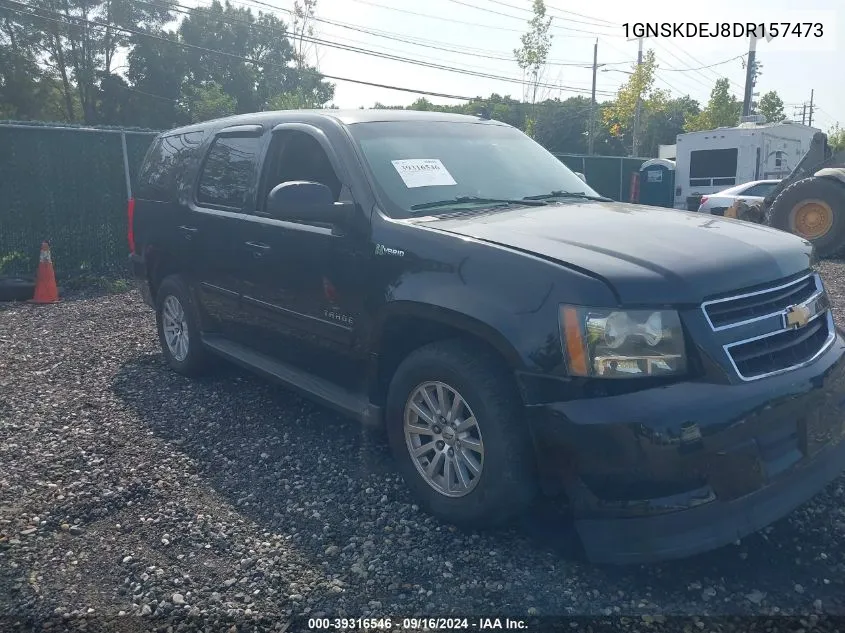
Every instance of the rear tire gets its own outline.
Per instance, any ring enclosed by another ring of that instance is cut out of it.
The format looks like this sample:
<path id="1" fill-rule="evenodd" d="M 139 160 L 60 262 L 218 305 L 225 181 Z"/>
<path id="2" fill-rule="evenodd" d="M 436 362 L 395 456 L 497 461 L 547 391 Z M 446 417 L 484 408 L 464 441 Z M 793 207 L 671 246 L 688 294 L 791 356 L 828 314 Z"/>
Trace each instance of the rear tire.
<path id="1" fill-rule="evenodd" d="M 837 256 L 845 251 L 845 185 L 833 179 L 824 177 L 809 177 L 798 181 L 785 188 L 776 198 L 767 212 L 765 224 L 800 236 L 812 243 L 819 257 L 828 258 Z"/>
<path id="2" fill-rule="evenodd" d="M 386 407 L 387 432 L 392 451 L 404 480 L 425 509 L 441 520 L 464 527 L 485 527 L 503 524 L 528 508 L 537 492 L 533 446 L 521 402 L 511 378 L 496 356 L 468 342 L 454 340 L 434 343 L 416 350 L 401 363 L 391 382 Z"/>
<path id="3" fill-rule="evenodd" d="M 209 366 L 209 358 L 201 340 L 198 315 L 190 290 L 180 275 L 170 275 L 162 281 L 157 292 L 156 305 L 157 328 L 162 352 L 169 366 L 178 373 L 188 376 L 196 376 L 205 373 Z"/>

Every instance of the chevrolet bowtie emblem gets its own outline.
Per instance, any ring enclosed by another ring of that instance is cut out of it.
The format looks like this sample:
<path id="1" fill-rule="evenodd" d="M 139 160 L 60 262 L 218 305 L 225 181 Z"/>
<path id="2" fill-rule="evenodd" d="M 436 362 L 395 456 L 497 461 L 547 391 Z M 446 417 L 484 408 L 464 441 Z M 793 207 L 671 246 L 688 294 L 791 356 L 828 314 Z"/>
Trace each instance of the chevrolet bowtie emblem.
<path id="1" fill-rule="evenodd" d="M 786 327 L 789 328 L 795 329 L 803 327 L 807 324 L 811 315 L 809 307 L 794 305 L 787 308 L 785 312 L 785 317 Z"/>

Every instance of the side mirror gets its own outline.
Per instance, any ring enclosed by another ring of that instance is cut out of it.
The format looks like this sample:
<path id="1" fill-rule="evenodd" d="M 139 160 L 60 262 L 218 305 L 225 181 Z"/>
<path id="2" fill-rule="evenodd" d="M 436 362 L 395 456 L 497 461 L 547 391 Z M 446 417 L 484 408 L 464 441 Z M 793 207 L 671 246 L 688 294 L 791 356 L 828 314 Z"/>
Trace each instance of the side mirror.
<path id="1" fill-rule="evenodd" d="M 576 176 L 577 176 L 585 183 L 587 183 L 587 180 L 584 174 L 580 172 L 574 172 Z"/>
<path id="2" fill-rule="evenodd" d="M 292 181 L 279 184 L 272 189 L 268 195 L 266 205 L 266 212 L 276 219 L 336 224 L 340 219 L 340 213 L 335 208 L 334 196 L 330 188 L 321 183 L 304 181 Z"/>

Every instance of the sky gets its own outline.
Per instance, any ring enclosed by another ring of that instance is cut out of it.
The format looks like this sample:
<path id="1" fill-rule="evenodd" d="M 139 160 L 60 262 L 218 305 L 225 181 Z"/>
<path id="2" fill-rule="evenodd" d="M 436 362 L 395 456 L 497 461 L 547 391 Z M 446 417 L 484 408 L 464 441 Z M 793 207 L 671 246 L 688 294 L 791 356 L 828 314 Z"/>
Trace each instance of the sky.
<path id="1" fill-rule="evenodd" d="M 814 22 L 823 23 L 823 37 L 758 40 L 757 57 L 763 68 L 754 92 L 777 91 L 784 101 L 787 117 L 801 119 L 801 108 L 814 91 L 814 126 L 827 130 L 836 122 L 845 123 L 845 84 L 836 70 L 845 60 L 845 4 L 840 0 L 805 0 L 797 10 L 794 0 L 742 0 L 709 0 L 694 6 L 672 0 L 596 0 L 586 3 L 546 0 L 548 15 L 552 17 L 552 47 L 544 79 L 547 97 L 589 96 L 592 77 L 593 46 L 598 40 L 598 62 L 603 65 L 597 76 L 597 100 L 611 99 L 637 57 L 637 40 L 627 40 L 623 24 L 638 22 Z M 512 56 L 531 17 L 531 0 L 317 0 L 316 37 L 327 42 L 310 51 L 311 59 L 327 75 L 455 96 L 486 96 L 494 92 L 521 98 L 520 71 Z M 656 87 L 668 90 L 674 96 L 690 95 L 704 105 L 717 78 L 728 77 L 735 95 L 742 98 L 745 75 L 740 56 L 748 51 L 749 38 L 675 38 L 645 38 L 644 49 L 654 49 L 658 65 Z M 342 108 L 370 107 L 376 103 L 404 106 L 422 95 L 336 80 L 335 105 Z M 295 0 L 232 0 L 237 5 L 273 12 L 287 22 Z M 351 47 L 487 75 L 482 77 L 381 58 L 347 49 Z M 434 103 L 460 103 L 453 99 L 428 96 Z M 205 4 L 206 0 L 195 0 L 189 4 Z"/>

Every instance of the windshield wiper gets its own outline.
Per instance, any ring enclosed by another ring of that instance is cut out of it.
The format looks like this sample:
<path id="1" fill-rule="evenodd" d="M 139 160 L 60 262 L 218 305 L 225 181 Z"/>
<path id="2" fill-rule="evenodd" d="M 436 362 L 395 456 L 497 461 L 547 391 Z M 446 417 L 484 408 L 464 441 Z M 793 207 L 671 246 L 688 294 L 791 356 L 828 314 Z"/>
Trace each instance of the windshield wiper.
<path id="1" fill-rule="evenodd" d="M 534 206 L 541 206 L 547 204 L 540 198 L 509 199 L 491 198 L 486 198 L 474 196 L 459 196 L 454 198 L 450 199 L 412 205 L 409 209 L 413 211 L 436 208 L 468 203 L 479 204 L 491 204 Z"/>
<path id="2" fill-rule="evenodd" d="M 592 196 L 582 192 L 568 192 L 560 190 L 556 190 L 545 194 L 534 195 L 525 197 L 524 200 L 546 200 L 554 198 L 573 198 L 596 201 L 614 201 L 610 198 L 599 196 Z"/>

